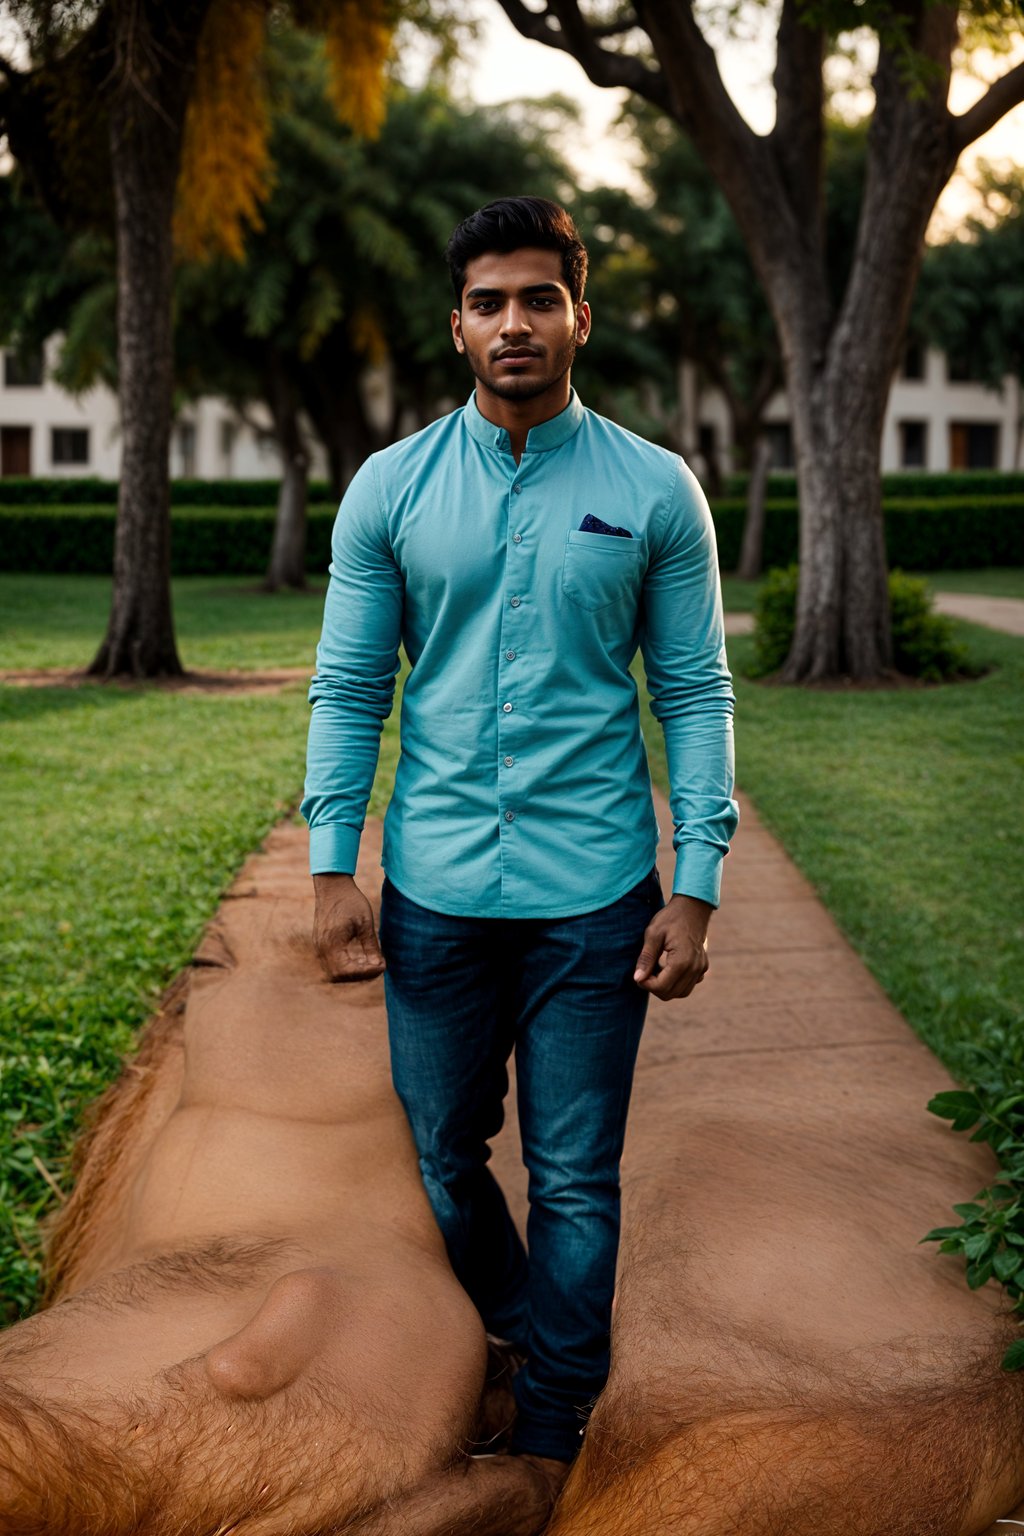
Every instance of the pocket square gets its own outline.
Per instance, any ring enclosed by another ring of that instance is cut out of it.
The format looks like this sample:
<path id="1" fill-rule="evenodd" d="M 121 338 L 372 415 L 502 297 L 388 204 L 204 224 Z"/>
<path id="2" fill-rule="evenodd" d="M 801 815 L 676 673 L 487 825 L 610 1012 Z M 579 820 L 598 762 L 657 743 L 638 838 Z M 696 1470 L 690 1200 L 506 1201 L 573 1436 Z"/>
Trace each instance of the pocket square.
<path id="1" fill-rule="evenodd" d="M 629 538 L 633 536 L 630 531 L 622 527 L 613 527 L 591 514 L 587 514 L 579 526 L 579 531 L 583 531 Z"/>

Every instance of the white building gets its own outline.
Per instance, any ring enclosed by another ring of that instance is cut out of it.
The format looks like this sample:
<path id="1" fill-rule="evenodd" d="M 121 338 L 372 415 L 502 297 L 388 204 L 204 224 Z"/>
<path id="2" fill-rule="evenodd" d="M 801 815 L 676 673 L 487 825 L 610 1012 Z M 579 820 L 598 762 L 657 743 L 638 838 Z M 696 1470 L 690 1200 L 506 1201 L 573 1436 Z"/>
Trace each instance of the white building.
<path id="1" fill-rule="evenodd" d="M 23 363 L 10 351 L 3 352 L 0 374 L 0 475 L 16 475 L 118 478 L 121 455 L 117 396 L 104 386 L 97 386 L 76 397 L 54 384 L 48 375 L 60 342 L 52 337 L 42 354 Z M 270 418 L 265 408 L 255 403 L 248 407 L 243 421 L 227 401 L 206 397 L 182 410 L 172 428 L 170 467 L 174 478 L 223 479 L 274 479 L 280 475 L 280 456 L 269 428 Z M 312 434 L 307 434 L 312 451 L 311 476 L 326 477 L 326 458 Z"/>
<path id="2" fill-rule="evenodd" d="M 1000 391 L 954 377 L 942 352 L 910 348 L 890 393 L 882 440 L 882 470 L 1020 469 L 1024 396 L 1020 382 L 1008 377 Z M 120 454 L 117 397 L 100 385 L 75 398 L 47 377 L 59 341 L 53 338 L 42 355 L 24 364 L 10 352 L 3 353 L 0 377 L 0 473 L 4 475 L 119 477 Z M 182 410 L 172 431 L 171 472 L 175 478 L 222 479 L 277 478 L 281 468 L 265 408 L 253 403 L 242 419 L 226 401 L 207 397 Z M 695 458 L 715 456 L 723 475 L 735 468 L 731 424 L 723 396 L 699 387 L 695 369 L 687 363 L 680 372 L 680 409 L 684 426 L 681 438 Z M 775 468 L 791 468 L 793 455 L 787 400 L 781 392 L 769 404 L 766 422 Z M 382 370 L 369 383 L 367 408 L 385 420 L 387 380 Z M 326 459 L 321 447 L 310 431 L 311 477 L 326 478 Z"/>
<path id="3" fill-rule="evenodd" d="M 1020 381 L 1008 375 L 999 391 L 959 376 L 940 350 L 910 347 L 892 385 L 883 428 L 881 459 L 882 471 L 985 469 L 1008 471 L 1024 467 L 1024 393 Z M 722 475 L 733 471 L 734 463 L 731 423 L 725 399 L 717 390 L 700 388 L 693 365 L 684 365 L 680 396 L 686 425 L 681 438 L 705 460 L 714 453 Z M 787 397 L 781 391 L 768 404 L 766 419 L 774 469 L 789 469 L 795 465 Z"/>

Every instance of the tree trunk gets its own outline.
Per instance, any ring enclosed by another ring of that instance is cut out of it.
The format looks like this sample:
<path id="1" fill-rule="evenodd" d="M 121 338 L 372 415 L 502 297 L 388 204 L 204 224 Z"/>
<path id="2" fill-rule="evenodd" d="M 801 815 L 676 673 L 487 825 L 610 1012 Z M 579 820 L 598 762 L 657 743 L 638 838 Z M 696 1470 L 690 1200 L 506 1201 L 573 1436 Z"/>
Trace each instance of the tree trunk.
<path id="1" fill-rule="evenodd" d="M 826 386 L 811 394 L 790 382 L 797 455 L 797 474 L 800 499 L 800 578 L 794 644 L 781 675 L 786 682 L 813 682 L 844 676 L 859 680 L 878 680 L 890 673 L 892 661 L 887 572 L 879 468 L 881 422 L 867 409 L 852 409 L 843 389 Z"/>
<path id="2" fill-rule="evenodd" d="M 306 588 L 307 503 L 309 455 L 299 421 L 297 389 L 281 363 L 274 363 L 269 380 L 268 400 L 275 427 L 275 433 L 282 456 L 282 473 L 270 560 L 264 584 L 265 591 L 272 592 L 285 588 L 302 590 Z"/>
<path id="3" fill-rule="evenodd" d="M 184 117 L 193 75 L 197 42 L 209 0 L 188 0 L 169 9 L 154 3 L 112 5 L 116 61 L 110 108 L 110 139 L 116 215 L 118 357 L 122 461 L 115 540 L 113 594 L 106 636 L 88 671 L 94 675 L 146 677 L 181 674 L 171 608 L 169 445 L 172 399 L 172 216 Z"/>
<path id="4" fill-rule="evenodd" d="M 740 557 L 736 574 L 742 580 L 755 580 L 761 575 L 763 564 L 766 486 L 771 457 L 770 443 L 762 436 L 757 436 L 749 456 L 749 467 L 746 511 Z"/>
<path id="5" fill-rule="evenodd" d="M 955 5 L 909 0 L 897 8 L 902 25 L 881 41 L 864 193 L 852 270 L 838 315 L 833 310 L 824 265 L 822 29 L 803 15 L 799 0 L 782 0 L 775 74 L 777 122 L 769 136 L 754 136 L 728 99 L 712 54 L 689 5 L 637 0 L 638 15 L 664 68 L 671 113 L 690 134 L 732 208 L 772 311 L 781 343 L 794 432 L 800 500 L 800 584 L 794 645 L 782 674 L 789 683 L 848 676 L 861 680 L 882 679 L 891 668 L 887 572 L 881 506 L 880 440 L 889 386 L 900 350 L 928 218 L 957 158 L 946 100 L 957 22 Z M 907 80 L 905 43 L 925 60 L 920 79 Z"/>

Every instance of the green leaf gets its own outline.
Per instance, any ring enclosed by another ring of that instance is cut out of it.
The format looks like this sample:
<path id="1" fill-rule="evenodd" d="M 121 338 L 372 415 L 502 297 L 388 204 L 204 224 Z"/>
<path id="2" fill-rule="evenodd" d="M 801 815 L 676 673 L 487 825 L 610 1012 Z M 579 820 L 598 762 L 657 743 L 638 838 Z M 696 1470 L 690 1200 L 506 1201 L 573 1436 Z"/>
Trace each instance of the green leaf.
<path id="1" fill-rule="evenodd" d="M 1014 1341 L 1009 1347 L 1003 1357 L 1001 1365 L 1004 1370 L 1019 1370 L 1024 1368 L 1024 1337 Z"/>
<path id="2" fill-rule="evenodd" d="M 984 1262 L 968 1265 L 966 1275 L 968 1287 L 972 1289 L 978 1289 L 992 1277 L 993 1265 L 991 1260 L 987 1258 Z"/>
<path id="3" fill-rule="evenodd" d="M 1004 1250 L 996 1255 L 993 1260 L 993 1271 L 997 1279 L 1004 1283 L 1010 1280 L 1024 1265 L 1024 1255 Z"/>
<path id="4" fill-rule="evenodd" d="M 984 1207 L 974 1202 L 965 1202 L 952 1205 L 953 1211 L 966 1222 L 974 1221 L 984 1216 Z"/>
<path id="5" fill-rule="evenodd" d="M 942 1117 L 950 1117 L 970 1109 L 976 1116 L 982 1110 L 977 1094 L 969 1090 L 949 1090 L 935 1095 L 926 1106 L 928 1111 Z"/>

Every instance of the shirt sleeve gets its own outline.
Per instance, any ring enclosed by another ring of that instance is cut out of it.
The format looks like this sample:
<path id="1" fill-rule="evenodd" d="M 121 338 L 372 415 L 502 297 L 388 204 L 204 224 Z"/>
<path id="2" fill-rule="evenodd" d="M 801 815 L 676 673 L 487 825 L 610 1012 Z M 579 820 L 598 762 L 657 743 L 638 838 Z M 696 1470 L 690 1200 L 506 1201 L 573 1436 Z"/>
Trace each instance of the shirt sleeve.
<path id="1" fill-rule="evenodd" d="M 653 551 L 645 580 L 640 644 L 645 666 L 652 712 L 663 728 L 665 740 L 676 865 L 672 891 L 719 905 L 722 863 L 738 821 L 738 807 L 734 799 L 733 690 L 725 653 L 723 613 L 714 528 L 707 502 L 695 476 L 680 459 L 658 548 Z"/>
<path id="2" fill-rule="evenodd" d="M 330 574 L 322 631 L 309 695 L 312 711 L 308 738 L 305 791 L 300 810 L 310 826 L 310 873 L 354 873 L 361 834 L 378 759 L 382 724 L 392 710 L 401 636 L 404 583 L 392 549 L 380 501 L 372 458 L 361 466 L 345 494 L 334 525 Z"/>

